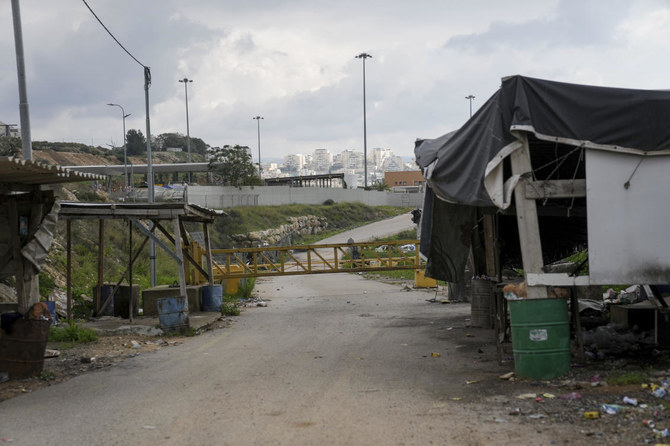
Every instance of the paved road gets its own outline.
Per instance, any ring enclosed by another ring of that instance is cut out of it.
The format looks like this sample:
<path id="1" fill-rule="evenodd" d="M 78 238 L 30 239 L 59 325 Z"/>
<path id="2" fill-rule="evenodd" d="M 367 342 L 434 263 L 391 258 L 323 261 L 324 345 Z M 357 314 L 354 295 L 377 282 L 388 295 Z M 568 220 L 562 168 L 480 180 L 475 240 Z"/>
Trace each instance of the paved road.
<path id="1" fill-rule="evenodd" d="M 443 305 L 427 303 L 434 294 L 424 291 L 404 291 L 399 286 L 380 283 L 350 274 L 319 275 L 259 279 L 256 292 L 270 301 L 268 307 L 247 308 L 230 328 L 208 332 L 181 345 L 132 358 L 112 368 L 86 374 L 69 381 L 0 403 L 0 438 L 13 439 L 16 445 L 409 445 L 440 444 L 471 445 L 508 444 L 550 444 L 551 428 L 525 427 L 499 422 L 501 415 L 488 409 L 499 374 L 510 370 L 496 364 L 490 329 L 464 329 L 470 308 L 465 304 Z M 478 381 L 479 385 L 467 385 L 468 380 Z"/>

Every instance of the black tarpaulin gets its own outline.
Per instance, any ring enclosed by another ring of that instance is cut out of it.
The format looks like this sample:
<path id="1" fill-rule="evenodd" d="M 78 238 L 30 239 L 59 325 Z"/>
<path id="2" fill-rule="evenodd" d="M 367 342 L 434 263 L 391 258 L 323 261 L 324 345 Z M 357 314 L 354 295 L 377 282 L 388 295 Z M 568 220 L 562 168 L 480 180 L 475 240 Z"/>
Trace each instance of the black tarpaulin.
<path id="1" fill-rule="evenodd" d="M 520 146 L 521 133 L 529 132 L 539 139 L 588 148 L 646 155 L 670 155 L 670 91 L 611 88 L 571 84 L 517 76 L 513 76 L 503 80 L 501 87 L 472 117 L 462 128 L 438 138 L 420 141 L 415 148 L 416 159 L 436 196 L 443 200 L 466 205 L 508 207 L 516 178 L 503 178 L 502 161 Z"/>

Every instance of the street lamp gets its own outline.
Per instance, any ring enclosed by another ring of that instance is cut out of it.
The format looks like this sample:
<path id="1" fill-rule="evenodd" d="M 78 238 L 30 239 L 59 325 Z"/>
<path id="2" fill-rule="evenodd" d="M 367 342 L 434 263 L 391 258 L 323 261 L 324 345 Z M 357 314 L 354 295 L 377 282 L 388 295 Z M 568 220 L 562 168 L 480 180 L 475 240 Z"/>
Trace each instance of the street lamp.
<path id="1" fill-rule="evenodd" d="M 113 103 L 108 103 L 107 106 L 115 106 L 120 108 L 122 112 L 123 128 L 123 138 L 124 144 L 123 142 L 124 156 L 124 176 L 125 182 L 124 180 L 125 189 L 123 190 L 127 191 L 128 187 L 128 183 L 127 158 L 126 130 L 125 121 L 126 118 L 132 114 L 125 114 L 125 110 L 121 105 Z M 124 191 L 124 200 L 126 195 Z"/>
<path id="2" fill-rule="evenodd" d="M 367 188 L 367 177 L 368 179 L 367 170 L 367 146 L 366 111 L 366 86 L 365 79 L 366 81 L 365 68 L 365 60 L 373 57 L 369 54 L 365 53 L 362 53 L 354 57 L 362 59 L 363 63 L 363 104 L 364 138 L 364 188 Z"/>
<path id="3" fill-rule="evenodd" d="M 254 116 L 256 117 L 251 118 L 257 121 L 258 137 L 258 159 L 259 177 L 261 177 L 261 171 L 262 173 L 261 164 L 261 153 L 260 132 L 260 120 L 264 119 L 263 117 L 259 116 Z"/>
<path id="4" fill-rule="evenodd" d="M 467 96 L 464 98 L 469 100 L 469 103 L 470 117 L 472 117 L 472 100 L 475 99 L 475 96 L 471 94 Z"/>
<path id="5" fill-rule="evenodd" d="M 188 92 L 187 87 L 188 83 L 194 82 L 186 77 L 177 81 L 184 84 L 185 92 L 186 114 L 187 136 L 187 143 L 188 163 L 191 163 L 190 137 L 189 121 L 188 104 Z M 188 181 L 190 185 L 191 182 L 191 173 L 189 170 L 188 177 Z"/>

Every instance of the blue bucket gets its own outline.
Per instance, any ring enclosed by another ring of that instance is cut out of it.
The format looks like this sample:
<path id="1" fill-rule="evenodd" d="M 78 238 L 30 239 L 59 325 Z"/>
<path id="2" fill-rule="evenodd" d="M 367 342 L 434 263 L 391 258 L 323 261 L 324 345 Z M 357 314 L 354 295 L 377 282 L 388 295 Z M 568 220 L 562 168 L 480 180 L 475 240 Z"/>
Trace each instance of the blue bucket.
<path id="1" fill-rule="evenodd" d="M 172 297 L 157 299 L 156 302 L 160 325 L 165 332 L 175 332 L 186 333 L 190 330 L 188 312 L 188 301 L 186 297 L 181 296 L 179 297 Z"/>
<path id="2" fill-rule="evenodd" d="M 220 312 L 221 310 L 223 289 L 221 285 L 215 285 L 211 286 L 207 285 L 201 288 L 201 311 L 208 312 Z"/>

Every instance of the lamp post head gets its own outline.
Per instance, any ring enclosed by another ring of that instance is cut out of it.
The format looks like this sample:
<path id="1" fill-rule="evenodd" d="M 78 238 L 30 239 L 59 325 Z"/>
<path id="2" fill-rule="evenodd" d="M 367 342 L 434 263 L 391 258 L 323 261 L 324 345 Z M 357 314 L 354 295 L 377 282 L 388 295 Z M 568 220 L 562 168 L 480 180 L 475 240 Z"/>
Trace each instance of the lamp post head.
<path id="1" fill-rule="evenodd" d="M 129 112 L 127 115 L 126 113 L 123 117 L 124 119 L 130 116 L 131 115 Z"/>
<path id="2" fill-rule="evenodd" d="M 190 79 L 189 79 L 185 77 L 185 78 L 178 80 L 178 82 L 183 83 L 191 83 L 194 81 Z"/>
<path id="3" fill-rule="evenodd" d="M 264 119 L 264 118 L 260 116 L 256 116 L 251 119 L 257 120 Z"/>
<path id="4" fill-rule="evenodd" d="M 465 97 L 466 99 L 470 100 L 475 99 L 475 96 L 473 95 L 469 95 Z"/>
<path id="5" fill-rule="evenodd" d="M 362 53 L 360 54 L 355 56 L 355 58 L 360 58 L 364 59 L 368 58 L 372 58 L 372 56 L 370 54 L 366 53 Z"/>

